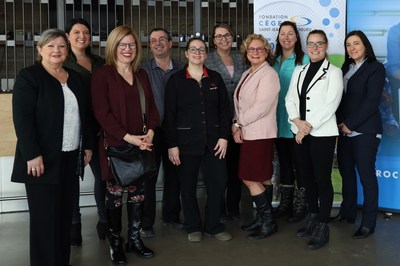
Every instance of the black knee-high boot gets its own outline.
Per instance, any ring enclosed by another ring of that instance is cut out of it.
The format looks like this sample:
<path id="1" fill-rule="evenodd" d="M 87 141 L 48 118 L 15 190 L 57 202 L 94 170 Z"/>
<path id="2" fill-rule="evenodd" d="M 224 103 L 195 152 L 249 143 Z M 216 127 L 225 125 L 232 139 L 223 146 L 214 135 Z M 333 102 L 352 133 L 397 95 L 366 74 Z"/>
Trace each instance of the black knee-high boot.
<path id="1" fill-rule="evenodd" d="M 253 197 L 257 207 L 257 214 L 260 218 L 260 225 L 258 229 L 254 232 L 248 236 L 249 239 L 256 240 L 264 238 L 270 236 L 278 231 L 278 227 L 274 219 L 273 214 L 272 203 L 273 185 L 267 185 L 266 190 L 262 193 Z"/>
<path id="2" fill-rule="evenodd" d="M 137 202 L 133 203 L 127 203 L 128 223 L 128 238 L 126 244 L 126 252 L 135 252 L 139 257 L 146 258 L 150 258 L 154 256 L 154 252 L 150 249 L 146 247 L 141 239 L 140 234 L 141 225 L 142 221 L 142 214 L 143 202 Z"/>
<path id="3" fill-rule="evenodd" d="M 110 254 L 112 262 L 115 264 L 123 265 L 127 263 L 127 260 L 123 248 L 123 240 L 120 235 L 122 227 L 121 220 L 122 210 L 122 206 L 112 209 L 107 209 L 107 216 L 110 234 L 109 238 L 110 246 Z"/>

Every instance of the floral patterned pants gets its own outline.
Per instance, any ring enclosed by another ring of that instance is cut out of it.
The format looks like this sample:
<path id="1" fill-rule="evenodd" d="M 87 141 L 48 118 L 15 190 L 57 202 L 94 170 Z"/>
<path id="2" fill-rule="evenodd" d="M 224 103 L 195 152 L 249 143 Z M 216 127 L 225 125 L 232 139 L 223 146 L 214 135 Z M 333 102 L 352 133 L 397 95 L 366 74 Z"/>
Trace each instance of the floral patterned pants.
<path id="1" fill-rule="evenodd" d="M 124 189 L 117 183 L 115 179 L 114 179 L 107 180 L 106 204 L 106 208 L 109 209 L 113 209 L 118 207 L 122 205 Z M 128 203 L 132 203 L 143 202 L 144 200 L 144 185 L 142 184 L 138 186 L 133 185 L 126 188 L 126 189 L 128 193 L 127 201 Z"/>

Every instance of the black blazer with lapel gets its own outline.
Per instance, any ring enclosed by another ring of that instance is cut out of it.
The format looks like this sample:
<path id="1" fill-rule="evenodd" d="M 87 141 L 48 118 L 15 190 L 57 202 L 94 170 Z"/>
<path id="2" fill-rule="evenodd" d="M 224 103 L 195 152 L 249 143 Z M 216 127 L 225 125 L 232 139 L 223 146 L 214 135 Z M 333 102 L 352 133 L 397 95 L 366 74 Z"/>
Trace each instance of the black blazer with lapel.
<path id="1" fill-rule="evenodd" d="M 62 87 L 58 80 L 49 74 L 40 63 L 34 65 L 21 70 L 17 77 L 13 90 L 13 118 L 17 139 L 16 151 L 13 170 L 11 178 L 12 182 L 30 183 L 57 184 L 59 176 L 62 147 L 64 116 L 64 97 Z M 85 124 L 88 106 L 88 90 L 84 88 L 83 82 L 77 72 L 69 68 L 65 68 L 68 73 L 68 86 L 75 95 L 78 103 L 81 121 L 82 149 L 92 149 L 94 140 L 90 136 L 90 128 Z M 38 178 L 27 175 L 27 161 L 35 158 L 40 155 L 43 155 L 44 165 L 44 175 Z"/>
<path id="2" fill-rule="evenodd" d="M 379 106 L 384 86 L 385 78 L 385 69 L 382 63 L 376 62 L 371 62 L 365 61 L 361 66 L 348 81 L 346 90 L 343 96 L 337 112 L 337 120 L 338 124 L 343 123 L 352 131 L 356 131 L 360 133 L 369 134 L 379 134 L 383 132 Z M 342 69 L 344 75 L 348 72 L 349 67 L 344 66 Z"/>

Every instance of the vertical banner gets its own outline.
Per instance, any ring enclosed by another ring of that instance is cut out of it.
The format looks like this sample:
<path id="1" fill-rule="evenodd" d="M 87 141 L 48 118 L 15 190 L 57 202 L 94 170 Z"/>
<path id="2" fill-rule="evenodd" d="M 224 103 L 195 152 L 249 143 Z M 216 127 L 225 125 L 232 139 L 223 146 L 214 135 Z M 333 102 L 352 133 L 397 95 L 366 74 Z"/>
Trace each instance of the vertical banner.
<path id="1" fill-rule="evenodd" d="M 276 39 L 280 24 L 284 21 L 291 21 L 296 23 L 301 36 L 302 45 L 305 49 L 305 42 L 307 34 L 314 29 L 320 29 L 325 31 L 329 40 L 329 45 L 328 52 L 330 60 L 334 65 L 340 67 L 344 60 L 344 51 L 343 42 L 346 31 L 346 0 L 296 0 L 288 1 L 266 0 L 254 0 L 254 32 L 260 34 L 264 35 L 274 48 Z"/>
<path id="2" fill-rule="evenodd" d="M 376 172 L 379 188 L 379 195 L 378 204 L 380 208 L 398 210 L 400 210 L 400 181 L 399 177 L 400 165 L 400 151 L 399 116 L 399 105 L 400 99 L 399 95 L 400 85 L 400 6 L 398 0 L 363 0 L 361 6 L 359 0 L 348 0 L 347 28 L 349 32 L 353 30 L 361 30 L 366 34 L 372 45 L 376 56 L 379 61 L 385 65 L 387 77 L 380 107 L 381 116 L 384 130 L 382 136 L 381 143 L 378 150 L 378 155 L 376 163 Z M 361 183 L 358 186 L 358 203 L 363 204 L 363 195 Z"/>

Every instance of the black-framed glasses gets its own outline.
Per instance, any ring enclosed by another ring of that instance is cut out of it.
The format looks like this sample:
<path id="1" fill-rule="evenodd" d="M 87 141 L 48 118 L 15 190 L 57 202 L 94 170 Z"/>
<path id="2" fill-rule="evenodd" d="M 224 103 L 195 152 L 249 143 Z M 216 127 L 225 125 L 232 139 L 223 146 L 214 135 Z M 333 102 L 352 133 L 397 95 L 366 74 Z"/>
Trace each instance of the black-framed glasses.
<path id="1" fill-rule="evenodd" d="M 312 48 L 316 47 L 315 46 L 319 48 L 321 48 L 324 44 L 325 46 L 326 42 L 320 41 L 316 42 L 307 42 L 307 47 Z"/>
<path id="2" fill-rule="evenodd" d="M 200 54 L 204 54 L 206 53 L 206 49 L 204 48 L 189 47 L 188 50 L 190 53 L 195 54 L 198 52 Z"/>
<path id="3" fill-rule="evenodd" d="M 223 35 L 221 34 L 215 35 L 214 38 L 219 41 L 225 38 L 227 40 L 233 39 L 231 38 L 233 37 L 231 33 L 227 33 Z"/>
<path id="4" fill-rule="evenodd" d="M 136 43 L 120 43 L 119 42 L 118 47 L 120 50 L 125 50 L 129 45 L 129 47 L 131 50 L 135 50 L 136 48 Z"/>
<path id="5" fill-rule="evenodd" d="M 161 38 L 156 39 L 158 38 L 152 38 L 150 39 L 150 43 L 155 43 L 159 42 L 161 43 L 165 43 L 169 41 L 169 38 L 167 37 L 159 37 Z"/>
<path id="6" fill-rule="evenodd" d="M 252 54 L 258 52 L 256 53 L 261 53 L 265 51 L 265 48 L 263 47 L 253 48 L 255 47 L 251 47 L 247 49 L 247 52 Z"/>

